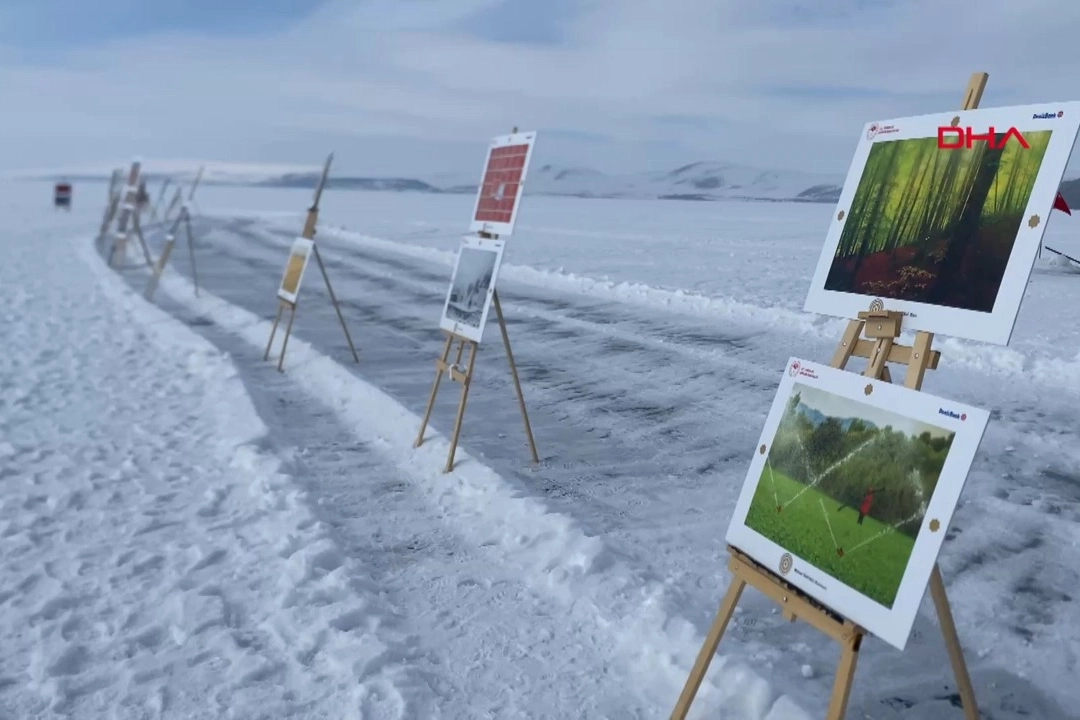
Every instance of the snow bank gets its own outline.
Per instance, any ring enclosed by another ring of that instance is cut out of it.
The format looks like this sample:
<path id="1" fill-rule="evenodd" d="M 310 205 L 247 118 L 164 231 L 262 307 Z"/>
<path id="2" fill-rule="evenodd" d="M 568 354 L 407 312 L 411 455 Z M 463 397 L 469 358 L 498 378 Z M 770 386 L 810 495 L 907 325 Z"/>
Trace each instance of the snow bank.
<path id="1" fill-rule="evenodd" d="M 656 288 L 645 284 L 595 279 L 560 270 L 547 270 L 504 262 L 499 275 L 509 280 L 560 291 L 654 308 L 667 309 L 712 319 L 723 318 L 746 324 L 762 325 L 778 331 L 803 334 L 819 340 L 835 342 L 841 337 L 848 320 L 819 316 L 778 307 L 767 307 L 729 297 L 716 297 L 689 290 Z M 1000 377 L 1022 378 L 1048 387 L 1061 387 L 1080 392 L 1080 347 L 1075 358 L 1064 360 L 1058 357 L 1040 355 L 1037 350 L 1026 353 L 1011 347 L 1004 347 L 939 336 L 935 345 L 945 356 L 950 367 L 959 366 Z M 451 267 L 457 252 L 392 241 L 331 227 L 320 228 L 321 233 L 376 249 Z M 910 344 L 915 333 L 902 334 L 901 341 Z"/>
<path id="2" fill-rule="evenodd" d="M 315 708 L 335 718 L 415 718 L 414 702 L 427 700 L 416 662 L 416 639 L 396 629 L 395 614 L 357 560 L 342 553 L 309 509 L 306 496 L 281 469 L 281 460 L 259 448 L 265 429 L 229 358 L 175 319 L 138 298 L 104 265 L 85 238 L 64 242 L 55 237 L 12 240 L 0 276 L 18 288 L 4 337 L 20 350 L 0 358 L 0 384 L 15 381 L 0 404 L 0 453 L 5 491 L 0 498 L 0 638 L 0 713 L 24 718 L 48 712 L 83 717 L 153 717 L 163 716 L 286 717 Z"/>
<path id="3" fill-rule="evenodd" d="M 544 270 L 525 265 L 502 263 L 499 276 L 506 279 L 565 292 L 570 292 L 610 300 L 617 300 L 645 306 L 673 309 L 683 312 L 714 317 L 726 317 L 745 322 L 754 322 L 821 335 L 832 333 L 837 336 L 842 333 L 846 320 L 819 320 L 815 316 L 779 308 L 767 308 L 729 298 L 710 297 L 693 291 L 660 289 L 639 283 L 599 280 L 561 271 Z M 331 227 L 320 227 L 320 232 L 373 248 L 452 267 L 456 256 L 456 251 L 448 251 L 430 247 L 400 243 Z"/>
<path id="4" fill-rule="evenodd" d="M 344 419 L 364 442 L 377 448 L 402 469 L 471 543 L 497 548 L 503 565 L 514 568 L 537 590 L 560 601 L 589 624 L 590 631 L 606 634 L 616 651 L 612 661 L 628 664 L 638 683 L 626 691 L 639 693 L 657 707 L 672 707 L 703 639 L 687 621 L 663 613 L 663 588 L 645 579 L 610 554 L 598 539 L 586 536 L 568 517 L 551 512 L 538 500 L 520 496 L 497 474 L 459 448 L 454 473 L 441 473 L 449 446 L 445 437 L 431 435 L 419 449 L 412 448 L 421 418 L 298 337 L 290 338 L 287 372 Z M 716 717 L 720 707 L 726 720 L 800 720 L 806 716 L 789 697 L 779 695 L 768 682 L 728 656 L 717 656 L 695 707 L 694 715 Z M 174 275 L 163 278 L 162 289 L 175 299 L 243 339 L 261 354 L 272 324 L 203 290 L 197 299 L 188 280 Z"/>

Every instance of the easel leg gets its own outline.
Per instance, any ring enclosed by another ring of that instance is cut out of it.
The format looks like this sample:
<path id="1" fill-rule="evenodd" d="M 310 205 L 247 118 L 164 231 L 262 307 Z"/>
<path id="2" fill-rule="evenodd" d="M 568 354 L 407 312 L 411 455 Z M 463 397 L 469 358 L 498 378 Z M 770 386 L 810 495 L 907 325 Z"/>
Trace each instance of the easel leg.
<path id="1" fill-rule="evenodd" d="M 839 369 L 845 369 L 856 347 L 862 333 L 865 323 L 860 320 L 850 320 L 839 345 L 830 363 L 831 367 Z"/>
<path id="2" fill-rule="evenodd" d="M 147 243 L 143 234 L 138 214 L 133 215 L 133 229 L 140 244 L 147 266 L 153 269 L 154 265 L 154 262 Z"/>
<path id="3" fill-rule="evenodd" d="M 479 348 L 478 343 L 470 343 L 468 367 L 465 376 L 462 380 L 462 393 L 457 412 L 448 455 L 447 462 L 444 468 L 444 474 L 452 471 L 463 422 L 469 392 L 474 369 L 476 356 Z M 459 345 L 458 358 L 455 365 L 459 363 L 465 345 L 464 341 Z"/>
<path id="4" fill-rule="evenodd" d="M 497 290 L 493 294 L 493 303 L 495 308 L 505 350 L 509 364 L 517 397 L 524 422 L 525 429 L 533 463 L 540 463 L 526 405 L 509 339 L 508 333 Z"/>
<path id="5" fill-rule="evenodd" d="M 939 566 L 935 564 L 930 580 L 930 589 L 957 685 L 958 692 L 961 698 L 965 720 L 979 720 L 980 716 L 974 690 L 962 649 Z"/>
<path id="6" fill-rule="evenodd" d="M 878 338 L 875 342 L 873 351 L 869 359 L 869 363 L 863 374 L 865 377 L 876 378 L 891 382 L 891 377 L 886 374 L 888 370 L 887 364 L 887 360 L 894 343 L 891 338 Z"/>
<path id="7" fill-rule="evenodd" d="M 826 720 L 845 720 L 861 645 L 862 635 L 856 635 L 847 642 L 841 644 L 841 655 L 836 674 L 831 698 Z"/>
<path id="8" fill-rule="evenodd" d="M 449 357 L 454 337 L 448 334 L 442 355 L 437 363 L 437 371 L 426 409 L 414 447 L 419 448 L 422 444 L 427 426 L 431 417 L 439 388 L 444 374 L 444 368 Z"/>
<path id="9" fill-rule="evenodd" d="M 282 348 L 277 367 L 279 372 L 283 372 L 283 365 L 287 347 L 296 313 L 297 304 L 294 303 L 290 305 L 290 315 L 283 340 Z"/>
<path id="10" fill-rule="evenodd" d="M 176 240 L 171 236 L 167 240 L 151 277 L 147 285 L 144 296 L 149 302 L 153 296 L 156 291 L 159 282 Z"/>
<path id="11" fill-rule="evenodd" d="M 360 362 L 358 355 L 348 330 L 342 313 L 331 284 L 319 251 L 317 244 L 313 246 L 316 259 L 328 291 L 331 300 L 338 317 L 351 352 L 356 363 Z"/>
<path id="12" fill-rule="evenodd" d="M 264 354 L 264 361 L 268 360 L 273 341 L 274 338 L 281 319 L 284 303 L 279 302 L 277 312 L 272 326 L 270 335 Z"/>
<path id="13" fill-rule="evenodd" d="M 194 286 L 194 291 L 197 298 L 199 295 L 199 286 L 195 256 L 193 234 L 191 229 L 190 218 L 189 214 L 185 211 L 184 213 L 185 227 L 186 232 Z"/>
<path id="14" fill-rule="evenodd" d="M 671 716 L 671 720 L 685 720 L 685 719 L 698 692 L 746 584 L 740 577 L 734 577 L 729 587 L 697 658 Z"/>

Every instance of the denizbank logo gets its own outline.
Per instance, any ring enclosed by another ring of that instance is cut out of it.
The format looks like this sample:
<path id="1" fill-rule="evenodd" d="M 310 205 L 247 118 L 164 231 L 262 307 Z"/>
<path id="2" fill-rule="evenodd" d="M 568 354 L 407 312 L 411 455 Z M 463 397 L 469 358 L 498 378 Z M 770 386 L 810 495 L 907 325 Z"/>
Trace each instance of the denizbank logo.
<path id="1" fill-rule="evenodd" d="M 1060 118 L 1064 115 L 1063 111 L 1058 111 L 1056 112 L 1049 112 L 1039 113 L 1033 114 L 1032 119 L 1051 119 Z"/>
<path id="2" fill-rule="evenodd" d="M 966 413 L 961 413 L 959 414 L 953 411 L 941 408 L 939 410 L 939 414 L 953 419 L 957 419 L 962 421 L 966 421 Z"/>

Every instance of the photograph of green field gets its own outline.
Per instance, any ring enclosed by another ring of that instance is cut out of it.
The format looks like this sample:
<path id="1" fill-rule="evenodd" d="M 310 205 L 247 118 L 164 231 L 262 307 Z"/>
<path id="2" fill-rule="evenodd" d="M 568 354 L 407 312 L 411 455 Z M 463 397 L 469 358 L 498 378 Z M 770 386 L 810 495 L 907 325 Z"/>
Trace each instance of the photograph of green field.
<path id="1" fill-rule="evenodd" d="M 937 136 L 875 143 L 871 148 L 847 215 L 823 289 L 991 313 L 1021 224 L 1029 219 L 1024 215 L 1053 131 L 1023 132 L 1028 149 L 1016 138 L 999 133 L 993 148 L 985 141 L 975 141 L 969 149 L 939 149 Z"/>
<path id="2" fill-rule="evenodd" d="M 891 610 L 908 565 L 927 508 L 952 445 L 953 432 L 817 388 L 796 383 L 770 447 L 744 525 L 851 588 Z"/>

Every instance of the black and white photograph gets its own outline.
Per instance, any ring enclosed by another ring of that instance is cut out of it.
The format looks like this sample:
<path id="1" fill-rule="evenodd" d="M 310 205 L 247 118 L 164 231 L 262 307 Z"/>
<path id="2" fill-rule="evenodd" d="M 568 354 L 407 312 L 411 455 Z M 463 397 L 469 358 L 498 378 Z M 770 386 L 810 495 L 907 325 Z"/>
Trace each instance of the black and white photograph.
<path id="1" fill-rule="evenodd" d="M 461 244 L 439 327 L 461 337 L 477 342 L 481 341 L 504 246 L 504 241 L 465 237 Z"/>

